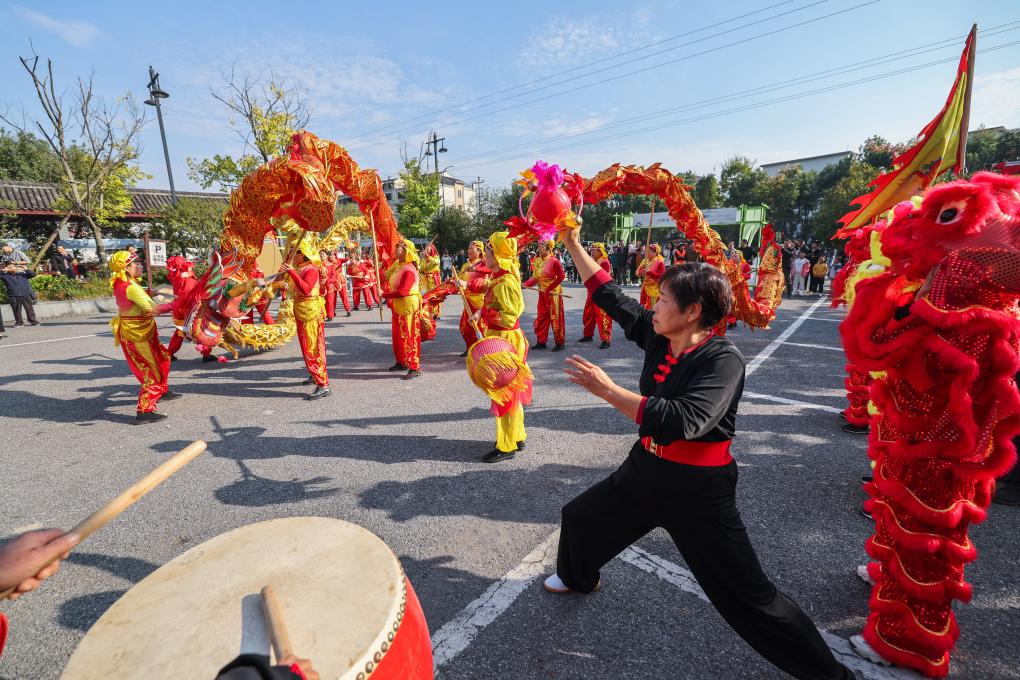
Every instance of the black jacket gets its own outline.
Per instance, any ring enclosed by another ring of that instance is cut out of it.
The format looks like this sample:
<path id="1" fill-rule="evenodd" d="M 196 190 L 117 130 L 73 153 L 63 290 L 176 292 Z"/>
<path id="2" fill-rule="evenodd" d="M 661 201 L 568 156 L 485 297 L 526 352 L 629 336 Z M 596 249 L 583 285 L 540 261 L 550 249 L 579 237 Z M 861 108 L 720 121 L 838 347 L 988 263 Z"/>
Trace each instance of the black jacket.
<path id="1" fill-rule="evenodd" d="M 28 270 L 14 273 L 0 272 L 0 278 L 7 287 L 8 297 L 30 297 L 32 292 L 29 279 L 35 276 L 34 272 Z"/>

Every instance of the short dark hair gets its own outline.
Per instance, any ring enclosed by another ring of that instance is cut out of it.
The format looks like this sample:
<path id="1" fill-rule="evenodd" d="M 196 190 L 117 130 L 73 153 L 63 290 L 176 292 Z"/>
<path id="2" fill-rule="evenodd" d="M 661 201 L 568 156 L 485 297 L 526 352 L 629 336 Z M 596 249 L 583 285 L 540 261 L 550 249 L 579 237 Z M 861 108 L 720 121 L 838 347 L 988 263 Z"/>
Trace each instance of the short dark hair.
<path id="1" fill-rule="evenodd" d="M 700 262 L 687 262 L 667 268 L 660 281 L 660 286 L 665 287 L 681 309 L 685 309 L 694 303 L 700 303 L 702 308 L 701 328 L 710 328 L 715 326 L 728 316 L 732 307 L 732 291 L 731 284 L 723 272 L 708 263 Z"/>

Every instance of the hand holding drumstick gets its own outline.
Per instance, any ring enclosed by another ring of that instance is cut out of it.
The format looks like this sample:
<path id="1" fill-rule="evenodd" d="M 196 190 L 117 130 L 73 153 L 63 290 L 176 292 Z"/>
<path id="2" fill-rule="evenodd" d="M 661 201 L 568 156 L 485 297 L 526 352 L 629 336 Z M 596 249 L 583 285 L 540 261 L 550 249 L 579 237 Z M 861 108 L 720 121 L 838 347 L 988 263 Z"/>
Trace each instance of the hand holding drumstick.
<path id="1" fill-rule="evenodd" d="M 43 580 L 57 573 L 61 559 L 67 558 L 68 552 L 81 540 L 77 534 L 65 533 L 57 529 L 43 529 L 24 533 L 0 547 L 0 591 L 13 590 L 9 597 L 13 600 L 24 594 L 37 588 Z"/>

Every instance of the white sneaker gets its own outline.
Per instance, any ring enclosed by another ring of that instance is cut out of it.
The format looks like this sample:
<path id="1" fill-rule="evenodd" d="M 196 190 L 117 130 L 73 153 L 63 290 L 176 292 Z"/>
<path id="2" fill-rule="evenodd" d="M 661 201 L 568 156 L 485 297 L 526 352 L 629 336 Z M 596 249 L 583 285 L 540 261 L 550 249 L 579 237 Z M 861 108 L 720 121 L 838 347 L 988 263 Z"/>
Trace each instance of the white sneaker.
<path id="1" fill-rule="evenodd" d="M 855 635 L 850 638 L 851 646 L 856 653 L 863 658 L 876 664 L 884 666 L 891 666 L 892 664 L 879 655 L 861 635 Z"/>
<path id="2" fill-rule="evenodd" d="M 571 592 L 570 588 L 566 586 L 556 572 L 544 580 L 544 587 L 548 592 L 556 594 L 562 594 Z"/>
<path id="3" fill-rule="evenodd" d="M 870 576 L 867 565 L 859 565 L 856 570 L 856 573 L 859 578 L 866 583 L 872 586 L 876 585 L 876 581 Z"/>

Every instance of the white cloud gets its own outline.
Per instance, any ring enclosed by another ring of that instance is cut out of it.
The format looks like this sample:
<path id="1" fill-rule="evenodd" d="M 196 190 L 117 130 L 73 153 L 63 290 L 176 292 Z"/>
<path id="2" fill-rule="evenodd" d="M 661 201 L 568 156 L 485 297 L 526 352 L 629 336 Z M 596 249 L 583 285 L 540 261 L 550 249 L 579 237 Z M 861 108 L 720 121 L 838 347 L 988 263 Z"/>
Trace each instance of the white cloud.
<path id="1" fill-rule="evenodd" d="M 75 47 L 86 47 L 102 34 L 99 28 L 87 21 L 73 20 L 60 20 L 25 7 L 17 6 L 14 11 L 27 22 L 32 25 L 55 34 L 63 40 Z"/>
<path id="2" fill-rule="evenodd" d="M 1020 125 L 1020 111 L 1017 104 L 1020 100 L 1020 66 L 1009 70 L 978 77 L 975 79 L 974 90 L 972 97 L 973 107 L 970 119 L 970 127 L 975 130 L 980 123 L 990 127 L 1002 125 L 1013 127 Z"/>
<path id="3" fill-rule="evenodd" d="M 541 71 L 548 71 L 559 67 L 575 65 L 609 53 L 621 50 L 623 39 L 605 17 L 590 17 L 582 19 L 553 17 L 543 21 L 542 27 L 533 31 L 528 42 L 524 44 L 519 53 L 518 61 L 524 67 Z"/>

